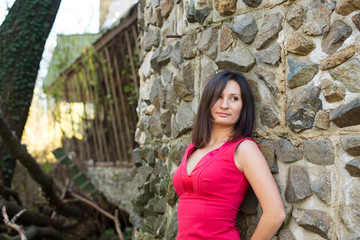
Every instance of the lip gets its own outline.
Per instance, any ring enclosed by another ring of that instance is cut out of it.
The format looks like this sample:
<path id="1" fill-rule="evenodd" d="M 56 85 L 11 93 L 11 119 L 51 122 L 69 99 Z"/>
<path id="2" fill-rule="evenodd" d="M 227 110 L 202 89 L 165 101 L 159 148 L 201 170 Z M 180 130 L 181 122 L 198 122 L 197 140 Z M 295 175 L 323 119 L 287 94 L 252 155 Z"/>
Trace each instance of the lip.
<path id="1" fill-rule="evenodd" d="M 219 116 L 226 117 L 230 115 L 230 114 L 225 113 L 221 112 L 216 112 L 216 114 L 221 115 Z"/>

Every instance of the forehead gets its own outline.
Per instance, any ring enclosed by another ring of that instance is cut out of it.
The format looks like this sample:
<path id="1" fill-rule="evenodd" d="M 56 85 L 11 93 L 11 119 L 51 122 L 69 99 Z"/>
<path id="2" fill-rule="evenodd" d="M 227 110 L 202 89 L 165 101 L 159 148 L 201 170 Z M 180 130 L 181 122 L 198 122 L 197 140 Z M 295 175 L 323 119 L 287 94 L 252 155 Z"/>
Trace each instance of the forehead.
<path id="1" fill-rule="evenodd" d="M 229 80 L 226 85 L 223 91 L 225 93 L 227 93 L 232 94 L 232 93 L 236 94 L 240 94 L 241 93 L 241 89 L 239 84 L 235 81 L 233 80 Z"/>

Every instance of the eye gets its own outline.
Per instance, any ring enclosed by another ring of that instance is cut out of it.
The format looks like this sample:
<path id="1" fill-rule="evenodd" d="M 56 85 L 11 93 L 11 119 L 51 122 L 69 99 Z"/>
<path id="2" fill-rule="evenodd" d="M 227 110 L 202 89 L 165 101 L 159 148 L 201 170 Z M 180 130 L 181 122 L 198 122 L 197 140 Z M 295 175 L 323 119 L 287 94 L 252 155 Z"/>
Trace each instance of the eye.
<path id="1" fill-rule="evenodd" d="M 239 97 L 235 96 L 230 99 L 233 101 L 238 101 L 239 99 Z"/>

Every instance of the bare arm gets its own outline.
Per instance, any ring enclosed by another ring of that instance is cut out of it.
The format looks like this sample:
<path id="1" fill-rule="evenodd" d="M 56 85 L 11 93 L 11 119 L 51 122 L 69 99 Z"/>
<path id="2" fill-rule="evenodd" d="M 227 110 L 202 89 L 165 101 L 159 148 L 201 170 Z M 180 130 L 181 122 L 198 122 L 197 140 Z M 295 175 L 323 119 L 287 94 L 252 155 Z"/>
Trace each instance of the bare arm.
<path id="1" fill-rule="evenodd" d="M 253 189 L 261 205 L 263 212 L 257 227 L 251 239 L 252 240 L 260 240 L 271 239 L 275 234 L 281 225 L 285 218 L 285 212 L 281 197 L 277 186 L 267 164 L 266 160 L 254 141 L 246 140 L 237 147 L 234 157 L 237 163 L 241 168 Z"/>

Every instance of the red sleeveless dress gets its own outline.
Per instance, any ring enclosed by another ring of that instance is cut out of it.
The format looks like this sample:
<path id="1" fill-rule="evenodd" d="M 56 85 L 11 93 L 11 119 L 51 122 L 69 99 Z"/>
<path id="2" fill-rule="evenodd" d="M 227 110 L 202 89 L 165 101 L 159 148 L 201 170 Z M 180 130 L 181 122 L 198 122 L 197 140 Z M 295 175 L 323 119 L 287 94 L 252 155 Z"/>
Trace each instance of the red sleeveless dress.
<path id="1" fill-rule="evenodd" d="M 239 231 L 235 226 L 237 213 L 246 193 L 250 186 L 243 172 L 238 169 L 234 161 L 234 151 L 238 144 L 247 139 L 254 141 L 250 138 L 246 138 L 236 141 L 229 141 L 225 143 L 220 147 L 206 154 L 198 163 L 188 176 L 186 169 L 187 157 L 196 149 L 192 143 L 187 147 L 181 163 L 173 177 L 173 184 L 176 192 L 179 196 L 179 200 L 177 212 L 178 218 L 178 227 L 177 240 L 198 240 L 202 239 L 211 240 L 240 240 Z"/>

